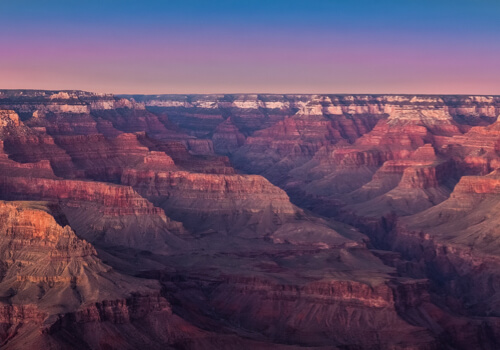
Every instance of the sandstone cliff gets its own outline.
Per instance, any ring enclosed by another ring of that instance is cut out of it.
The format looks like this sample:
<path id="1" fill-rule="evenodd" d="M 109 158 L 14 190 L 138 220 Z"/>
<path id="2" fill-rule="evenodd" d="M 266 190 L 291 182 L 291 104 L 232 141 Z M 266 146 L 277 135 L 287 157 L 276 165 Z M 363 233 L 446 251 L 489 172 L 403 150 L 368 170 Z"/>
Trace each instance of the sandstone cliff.
<path id="1" fill-rule="evenodd" d="M 500 98 L 493 96 L 331 95 L 201 95 L 117 96 L 74 91 L 0 90 L 0 199 L 29 201 L 2 204 L 0 287 L 2 300 L 0 336 L 4 347 L 86 348 L 291 348 L 295 346 L 325 348 L 372 349 L 496 349 L 500 343 L 498 284 L 498 245 L 495 238 L 500 140 L 498 121 Z"/>

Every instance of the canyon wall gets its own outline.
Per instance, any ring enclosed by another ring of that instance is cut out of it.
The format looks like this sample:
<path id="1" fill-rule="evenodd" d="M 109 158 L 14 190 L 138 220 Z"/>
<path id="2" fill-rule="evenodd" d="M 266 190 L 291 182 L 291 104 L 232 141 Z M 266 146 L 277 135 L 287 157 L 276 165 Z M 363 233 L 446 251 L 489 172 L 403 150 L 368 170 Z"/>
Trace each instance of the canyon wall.
<path id="1" fill-rule="evenodd" d="M 197 95 L 117 96 L 76 91 L 0 90 L 0 212 L 2 216 L 0 262 L 1 343 L 4 348 L 37 347 L 76 348 L 81 341 L 91 349 L 154 348 L 289 348 L 300 347 L 358 349 L 496 349 L 500 342 L 496 232 L 500 130 L 497 118 L 500 113 L 500 96 L 324 95 Z"/>

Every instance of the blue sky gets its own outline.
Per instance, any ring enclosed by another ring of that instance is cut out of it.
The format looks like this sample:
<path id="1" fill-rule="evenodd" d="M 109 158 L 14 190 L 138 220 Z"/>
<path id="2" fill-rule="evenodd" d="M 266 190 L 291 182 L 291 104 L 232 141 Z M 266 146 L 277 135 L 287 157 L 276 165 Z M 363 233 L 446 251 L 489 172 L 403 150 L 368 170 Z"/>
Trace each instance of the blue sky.
<path id="1" fill-rule="evenodd" d="M 182 1 L 65 1 L 1 0 L 0 5 L 0 44 L 9 50 L 0 57 L 0 85 L 4 88 L 42 88 L 53 89 L 74 88 L 122 93 L 257 92 L 298 92 L 457 93 L 500 94 L 500 39 L 500 1 L 482 0 L 429 1 L 425 0 L 337 1 L 333 0 L 217 1 L 186 0 Z"/>

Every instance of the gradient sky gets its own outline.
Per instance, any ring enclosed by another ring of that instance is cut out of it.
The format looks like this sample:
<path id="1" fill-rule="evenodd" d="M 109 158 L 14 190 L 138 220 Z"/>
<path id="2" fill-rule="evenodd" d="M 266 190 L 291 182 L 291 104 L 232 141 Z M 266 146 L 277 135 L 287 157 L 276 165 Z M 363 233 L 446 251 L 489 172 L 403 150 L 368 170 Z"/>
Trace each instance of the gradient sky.
<path id="1" fill-rule="evenodd" d="M 264 1 L 228 0 L 211 1 L 191 0 L 136 1 L 126 0 L 0 0 L 0 88 L 71 89 L 118 93 L 371 93 L 500 94 L 500 0 L 495 0 L 268 0 Z"/>

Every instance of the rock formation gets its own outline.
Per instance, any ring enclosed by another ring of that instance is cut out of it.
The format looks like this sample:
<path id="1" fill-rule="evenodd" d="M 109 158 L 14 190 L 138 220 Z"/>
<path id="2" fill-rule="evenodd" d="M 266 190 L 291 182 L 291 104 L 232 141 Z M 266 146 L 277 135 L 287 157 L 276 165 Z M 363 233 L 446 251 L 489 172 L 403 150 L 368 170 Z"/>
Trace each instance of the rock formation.
<path id="1" fill-rule="evenodd" d="M 500 160 L 500 96 L 324 95 L 201 95 L 117 96 L 76 91 L 0 90 L 0 346 L 7 349 L 34 348 L 132 349 L 136 348 L 235 349 L 273 348 L 408 349 L 494 349 L 500 347 L 499 246 L 496 238 Z"/>

